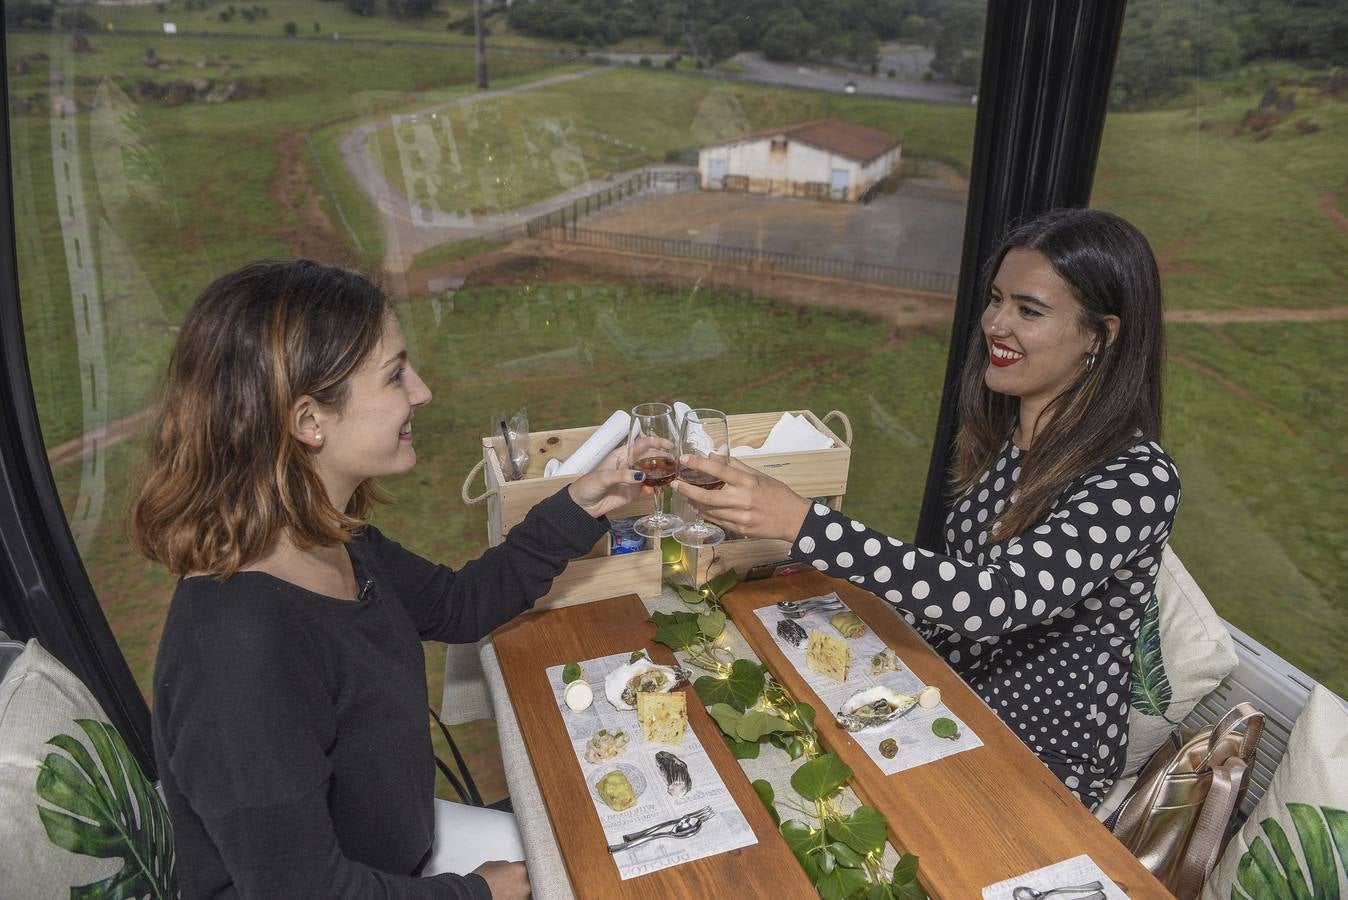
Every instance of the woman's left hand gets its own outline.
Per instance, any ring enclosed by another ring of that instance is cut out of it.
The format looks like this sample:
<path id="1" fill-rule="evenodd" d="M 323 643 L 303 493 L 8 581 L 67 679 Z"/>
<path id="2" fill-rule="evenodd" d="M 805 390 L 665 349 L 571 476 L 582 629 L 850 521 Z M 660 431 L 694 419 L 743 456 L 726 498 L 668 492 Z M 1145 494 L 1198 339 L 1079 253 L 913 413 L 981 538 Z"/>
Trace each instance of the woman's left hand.
<path id="1" fill-rule="evenodd" d="M 574 502 L 592 516 L 598 518 L 637 499 L 640 495 L 644 476 L 642 472 L 627 467 L 628 448 L 624 444 L 611 452 L 594 470 L 578 479 L 569 486 L 570 495 Z"/>

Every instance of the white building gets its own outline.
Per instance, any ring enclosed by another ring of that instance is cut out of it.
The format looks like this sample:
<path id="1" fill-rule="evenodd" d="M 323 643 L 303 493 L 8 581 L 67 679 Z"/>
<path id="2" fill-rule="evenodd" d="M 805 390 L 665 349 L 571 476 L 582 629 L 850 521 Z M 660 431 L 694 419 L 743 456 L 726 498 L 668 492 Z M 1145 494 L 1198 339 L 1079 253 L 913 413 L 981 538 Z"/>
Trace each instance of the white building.
<path id="1" fill-rule="evenodd" d="M 820 120 L 761 130 L 734 139 L 704 146 L 698 153 L 702 190 L 744 191 L 779 196 L 804 196 L 855 202 L 870 187 L 897 168 L 901 154 L 901 140 L 891 134 L 854 123 L 837 120 Z"/>

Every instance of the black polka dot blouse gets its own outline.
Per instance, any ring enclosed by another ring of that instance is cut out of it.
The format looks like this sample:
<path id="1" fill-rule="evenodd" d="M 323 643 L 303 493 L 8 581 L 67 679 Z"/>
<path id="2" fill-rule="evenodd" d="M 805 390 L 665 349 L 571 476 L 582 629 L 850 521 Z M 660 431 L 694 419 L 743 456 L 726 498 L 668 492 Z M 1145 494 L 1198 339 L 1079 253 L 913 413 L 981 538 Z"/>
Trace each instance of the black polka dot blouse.
<path id="1" fill-rule="evenodd" d="M 793 543 L 792 555 L 835 577 L 848 579 L 889 602 L 929 643 L 1081 801 L 1094 809 L 1124 766 L 1134 645 L 1144 608 L 1151 594 L 1180 496 L 1179 474 L 1168 455 L 1154 442 L 1139 443 L 1074 482 L 1055 502 L 1045 522 L 1009 540 L 994 544 L 989 533 L 1001 513 L 1015 500 L 1022 453 L 1009 439 L 994 464 L 970 493 L 956 501 L 947 518 L 943 556 L 888 537 L 823 505 L 816 503 Z"/>

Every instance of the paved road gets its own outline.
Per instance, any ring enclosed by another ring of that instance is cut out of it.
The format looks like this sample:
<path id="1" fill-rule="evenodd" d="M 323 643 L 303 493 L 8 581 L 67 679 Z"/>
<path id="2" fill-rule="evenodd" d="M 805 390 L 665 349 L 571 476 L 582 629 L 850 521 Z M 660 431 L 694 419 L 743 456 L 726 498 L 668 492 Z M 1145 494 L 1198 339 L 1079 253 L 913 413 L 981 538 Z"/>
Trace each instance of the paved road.
<path id="1" fill-rule="evenodd" d="M 941 103 L 965 105 L 970 104 L 970 92 L 967 88 L 944 82 L 924 82 L 921 75 L 930 67 L 931 51 L 918 48 L 885 47 L 882 51 L 876 76 L 833 66 L 769 61 L 758 52 L 741 52 L 733 60 L 744 68 L 742 73 L 716 72 L 716 77 L 782 86 L 813 89 L 842 93 L 847 81 L 856 82 L 857 94 Z M 636 64 L 642 56 L 649 56 L 655 66 L 660 66 L 669 54 L 605 53 L 611 61 Z M 890 80 L 886 74 L 892 67 L 897 77 Z"/>

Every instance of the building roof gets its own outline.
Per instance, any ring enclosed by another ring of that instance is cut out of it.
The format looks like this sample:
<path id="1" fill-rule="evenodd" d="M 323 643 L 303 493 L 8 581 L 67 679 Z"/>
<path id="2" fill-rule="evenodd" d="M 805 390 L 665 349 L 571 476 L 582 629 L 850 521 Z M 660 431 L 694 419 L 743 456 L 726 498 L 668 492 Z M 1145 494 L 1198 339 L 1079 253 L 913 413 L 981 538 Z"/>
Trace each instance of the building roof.
<path id="1" fill-rule="evenodd" d="M 836 119 L 824 119 L 756 130 L 739 137 L 709 144 L 704 147 L 723 146 L 759 140 L 783 137 L 865 163 L 874 159 L 902 143 L 901 139 L 889 133 L 854 123 Z"/>

